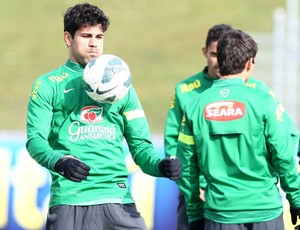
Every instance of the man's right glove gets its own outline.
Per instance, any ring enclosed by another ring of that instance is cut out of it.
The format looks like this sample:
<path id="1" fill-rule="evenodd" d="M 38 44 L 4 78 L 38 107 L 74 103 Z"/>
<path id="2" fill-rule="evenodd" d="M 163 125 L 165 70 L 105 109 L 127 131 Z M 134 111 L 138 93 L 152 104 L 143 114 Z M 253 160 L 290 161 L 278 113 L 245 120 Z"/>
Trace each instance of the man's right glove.
<path id="1" fill-rule="evenodd" d="M 290 207 L 291 219 L 294 226 L 297 222 L 299 216 L 300 218 L 300 208 L 296 208 Z"/>
<path id="2" fill-rule="evenodd" d="M 160 172 L 163 176 L 175 181 L 175 180 L 179 180 L 181 176 L 181 164 L 178 158 L 174 157 L 167 157 L 160 161 L 158 166 Z"/>
<path id="3" fill-rule="evenodd" d="M 55 165 L 55 171 L 66 178 L 74 182 L 81 182 L 81 181 L 86 179 L 89 174 L 90 168 L 89 166 L 88 166 L 77 158 L 73 157 L 75 156 L 68 155 L 60 158 Z"/>

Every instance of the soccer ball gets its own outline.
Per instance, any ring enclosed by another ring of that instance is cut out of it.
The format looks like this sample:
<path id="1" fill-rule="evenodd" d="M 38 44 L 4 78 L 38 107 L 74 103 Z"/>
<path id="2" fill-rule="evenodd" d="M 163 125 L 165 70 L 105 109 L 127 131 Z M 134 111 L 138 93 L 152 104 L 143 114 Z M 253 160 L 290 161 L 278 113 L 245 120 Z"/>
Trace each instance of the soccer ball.
<path id="1" fill-rule="evenodd" d="M 129 68 L 125 61 L 118 57 L 114 55 L 108 54 L 104 54 L 92 59 L 86 66 L 84 70 L 83 77 L 83 86 L 85 91 L 89 97 L 98 102 L 103 103 L 109 103 L 111 104 L 118 101 L 124 97 L 127 93 L 130 87 L 131 83 L 131 73 Z"/>

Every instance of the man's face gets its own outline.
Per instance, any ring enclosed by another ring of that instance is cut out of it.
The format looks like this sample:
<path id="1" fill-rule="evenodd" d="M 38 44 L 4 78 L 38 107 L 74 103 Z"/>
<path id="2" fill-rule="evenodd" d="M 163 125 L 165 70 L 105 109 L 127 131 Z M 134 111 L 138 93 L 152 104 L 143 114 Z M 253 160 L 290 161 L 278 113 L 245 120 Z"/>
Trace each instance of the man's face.
<path id="1" fill-rule="evenodd" d="M 91 26 L 83 28 L 77 30 L 73 38 L 72 39 L 71 35 L 67 32 L 64 33 L 64 38 L 69 50 L 69 59 L 74 62 L 84 65 L 85 65 L 93 58 L 99 56 L 103 54 L 104 34 L 101 24 L 96 26 Z"/>
<path id="2" fill-rule="evenodd" d="M 202 50 L 204 55 L 207 60 L 208 69 L 208 73 L 207 73 L 211 78 L 216 79 L 220 78 L 219 66 L 217 60 L 217 41 L 211 43 L 210 44 L 207 48 L 203 48 Z"/>

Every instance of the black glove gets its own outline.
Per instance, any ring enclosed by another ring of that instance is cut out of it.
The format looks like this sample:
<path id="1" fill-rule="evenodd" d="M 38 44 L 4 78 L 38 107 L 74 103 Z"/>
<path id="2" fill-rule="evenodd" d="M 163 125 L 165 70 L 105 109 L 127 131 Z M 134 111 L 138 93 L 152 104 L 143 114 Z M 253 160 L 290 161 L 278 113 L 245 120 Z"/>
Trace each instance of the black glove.
<path id="1" fill-rule="evenodd" d="M 200 219 L 189 223 L 189 230 L 204 230 L 204 219 Z"/>
<path id="2" fill-rule="evenodd" d="M 173 158 L 167 157 L 160 161 L 158 166 L 159 168 L 160 173 L 165 177 L 166 177 L 172 180 L 179 180 L 181 176 L 181 164 L 178 158 L 172 157 Z"/>
<path id="3" fill-rule="evenodd" d="M 66 178 L 74 182 L 81 182 L 81 181 L 86 179 L 89 174 L 90 169 L 91 168 L 78 159 L 73 156 L 69 155 L 60 158 L 57 162 L 55 166 L 55 171 Z"/>
<path id="4" fill-rule="evenodd" d="M 298 217 L 300 217 L 300 208 L 296 208 L 290 207 L 291 219 L 294 226 L 297 222 Z"/>

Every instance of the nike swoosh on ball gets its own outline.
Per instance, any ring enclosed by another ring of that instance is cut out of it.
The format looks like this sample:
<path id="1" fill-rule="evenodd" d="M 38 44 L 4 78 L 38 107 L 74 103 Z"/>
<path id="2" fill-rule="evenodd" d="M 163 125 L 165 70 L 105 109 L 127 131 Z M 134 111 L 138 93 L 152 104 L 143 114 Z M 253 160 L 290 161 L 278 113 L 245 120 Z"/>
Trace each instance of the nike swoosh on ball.
<path id="1" fill-rule="evenodd" d="M 96 93 L 100 95 L 103 94 L 104 94 L 116 88 L 117 87 L 119 86 L 116 86 L 107 90 L 101 91 L 97 88 L 96 91 Z"/>

